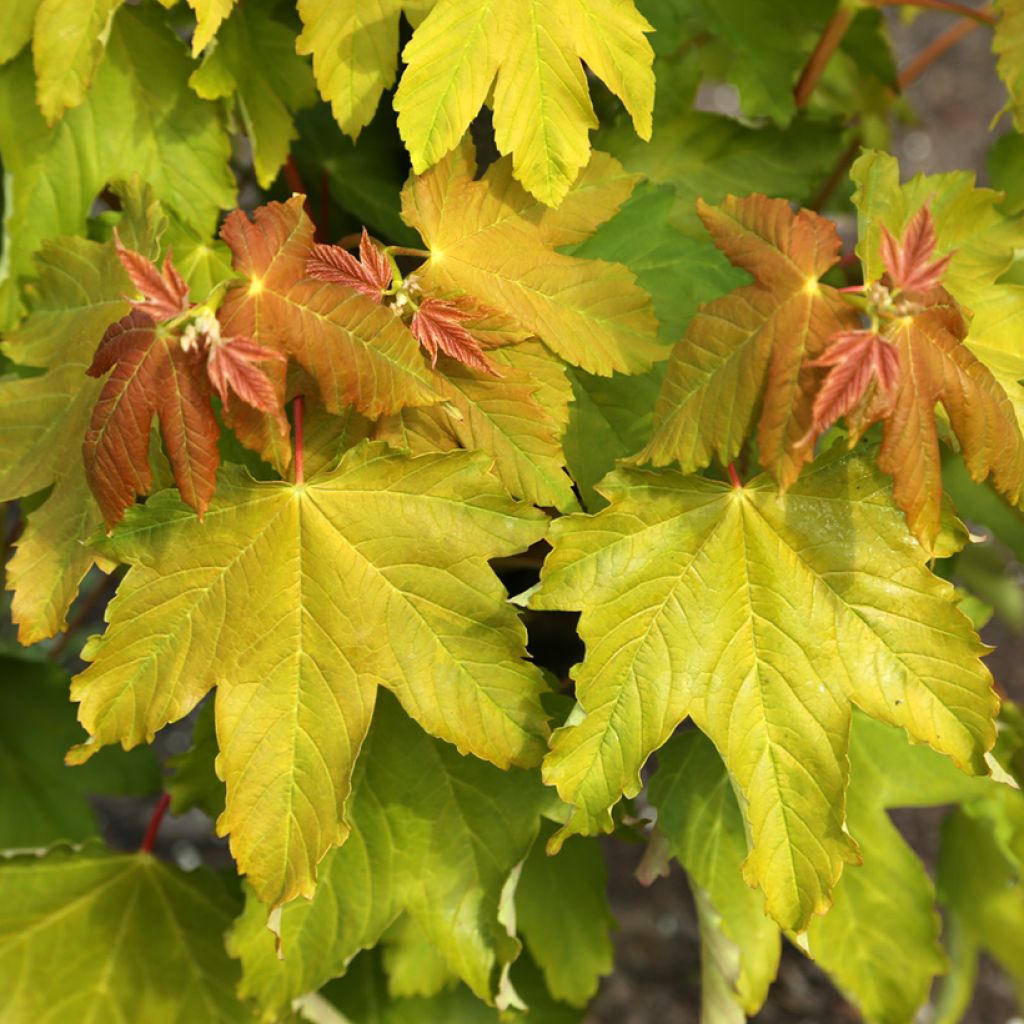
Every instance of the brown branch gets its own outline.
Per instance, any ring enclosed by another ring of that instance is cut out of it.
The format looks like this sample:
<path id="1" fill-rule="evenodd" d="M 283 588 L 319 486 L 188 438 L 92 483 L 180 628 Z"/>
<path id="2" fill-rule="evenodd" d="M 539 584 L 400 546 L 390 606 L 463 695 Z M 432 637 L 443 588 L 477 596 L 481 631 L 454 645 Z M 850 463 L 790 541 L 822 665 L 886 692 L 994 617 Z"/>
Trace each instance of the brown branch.
<path id="1" fill-rule="evenodd" d="M 887 6 L 896 7 L 913 7 L 929 9 L 957 15 L 964 18 L 975 21 L 981 24 L 994 25 L 996 21 L 995 13 L 986 8 L 976 8 L 949 0 L 874 0 L 875 5 L 881 7 Z"/>
<path id="2" fill-rule="evenodd" d="M 978 28 L 983 22 L 962 20 L 940 35 L 905 66 L 899 74 L 899 85 L 902 91 L 919 78 L 924 71 L 964 38 Z M 980 10 L 991 13 L 993 7 L 989 5 Z"/>
<path id="3" fill-rule="evenodd" d="M 842 6 L 832 17 L 826 26 L 801 74 L 794 91 L 794 99 L 798 110 L 806 107 L 813 92 L 833 55 L 840 44 L 853 19 L 853 11 Z"/>

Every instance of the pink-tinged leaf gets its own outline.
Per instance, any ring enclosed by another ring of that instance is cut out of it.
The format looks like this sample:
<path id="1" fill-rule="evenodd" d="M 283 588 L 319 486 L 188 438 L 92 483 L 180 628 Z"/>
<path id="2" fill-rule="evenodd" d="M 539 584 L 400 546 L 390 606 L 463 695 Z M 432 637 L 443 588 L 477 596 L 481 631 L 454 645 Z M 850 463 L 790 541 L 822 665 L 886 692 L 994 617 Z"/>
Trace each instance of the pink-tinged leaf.
<path id="1" fill-rule="evenodd" d="M 436 364 L 438 350 L 468 366 L 498 376 L 502 376 L 484 353 L 478 341 L 463 326 L 464 322 L 474 320 L 479 316 L 479 312 L 464 310 L 454 303 L 446 300 L 427 298 L 422 301 L 410 324 L 410 330 L 431 357 L 432 364 Z"/>
<path id="2" fill-rule="evenodd" d="M 347 285 L 377 302 L 381 302 L 383 292 L 390 286 L 393 274 L 391 264 L 385 253 L 373 243 L 364 226 L 360 243 L 360 256 L 359 261 L 341 246 L 321 244 L 314 245 L 306 267 L 307 275 L 316 280 Z"/>
<path id="3" fill-rule="evenodd" d="M 148 258 L 125 247 L 115 232 L 115 245 L 120 260 L 136 288 L 142 295 L 144 299 L 132 301 L 133 308 L 147 314 L 157 321 L 164 321 L 180 314 L 189 308 L 188 286 L 173 264 L 170 253 L 165 259 L 162 271 Z"/>
<path id="4" fill-rule="evenodd" d="M 233 337 L 210 345 L 207 361 L 207 370 L 210 380 L 225 405 L 229 399 L 229 392 L 233 392 L 241 401 L 263 412 L 274 413 L 279 411 L 281 405 L 276 388 L 258 364 L 271 361 L 286 362 L 286 357 L 279 352 L 266 348 L 245 337 Z"/>
<path id="5" fill-rule="evenodd" d="M 841 417 L 846 416 L 856 421 L 856 429 L 851 429 L 851 443 L 855 442 L 871 424 L 888 415 L 892 410 L 900 383 L 900 365 L 897 349 L 877 333 L 870 330 L 841 331 L 833 337 L 831 346 L 818 358 L 809 362 L 809 366 L 831 368 L 815 397 L 813 409 L 813 423 L 806 440 L 811 443 Z"/>
<path id="6" fill-rule="evenodd" d="M 98 378 L 111 369 L 94 409 L 83 444 L 87 479 L 109 526 L 116 524 L 138 495 L 148 494 L 153 482 L 148 460 L 151 424 L 156 414 L 175 480 L 184 501 L 203 514 L 213 495 L 219 459 L 218 445 L 219 429 L 210 405 L 211 392 L 201 351 L 183 351 L 178 337 L 161 331 L 152 317 L 137 308 L 109 328 L 87 373 Z"/>
<path id="7" fill-rule="evenodd" d="M 926 292 L 939 286 L 953 253 L 932 261 L 937 242 L 933 219 L 927 203 L 921 208 L 908 225 L 899 241 L 883 226 L 882 230 L 881 256 L 893 286 L 904 292 Z"/>

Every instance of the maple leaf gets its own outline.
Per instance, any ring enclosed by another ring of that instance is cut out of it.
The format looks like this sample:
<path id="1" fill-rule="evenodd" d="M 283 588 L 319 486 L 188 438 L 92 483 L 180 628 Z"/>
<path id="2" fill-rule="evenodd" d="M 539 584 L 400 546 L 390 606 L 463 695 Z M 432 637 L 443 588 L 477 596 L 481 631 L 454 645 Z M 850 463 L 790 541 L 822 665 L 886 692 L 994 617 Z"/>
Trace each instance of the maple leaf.
<path id="1" fill-rule="evenodd" d="M 5 994 L 5 1014 L 13 1021 L 43 1020 L 53 1012 L 53 992 L 61 992 L 61 1012 L 71 1020 L 144 1020 L 153 1024 L 172 1024 L 186 1017 L 211 1024 L 242 1024 L 253 1019 L 251 1012 L 234 993 L 239 970 L 224 950 L 221 937 L 237 909 L 221 880 L 205 867 L 188 873 L 145 854 L 117 854 L 92 843 L 81 848 L 58 847 L 45 853 L 6 857 L 0 867 L 0 984 Z"/>
<path id="2" fill-rule="evenodd" d="M 240 467 L 226 466 L 202 523 L 182 506 L 170 490 L 129 511 L 127 525 L 102 544 L 104 553 L 132 565 L 108 609 L 108 629 L 82 652 L 90 666 L 72 682 L 72 696 L 91 739 L 68 756 L 80 763 L 105 744 L 120 742 L 127 748 L 151 740 L 157 730 L 188 713 L 215 685 L 219 772 L 227 784 L 227 804 L 217 826 L 261 900 L 273 906 L 313 892 L 319 859 L 349 833 L 344 814 L 353 767 L 369 726 L 378 686 L 387 686 L 427 731 L 501 767 L 535 764 L 543 752 L 547 725 L 538 697 L 546 688 L 539 670 L 525 661 L 525 632 L 487 560 L 523 550 L 543 535 L 546 520 L 540 512 L 509 500 L 489 472 L 490 458 L 475 452 L 410 457 L 373 442 L 348 451 L 334 470 L 298 486 L 282 481 L 256 482 Z"/>
<path id="3" fill-rule="evenodd" d="M 303 198 L 297 195 L 284 204 L 270 203 L 255 210 L 253 222 L 240 210 L 230 214 L 220 233 L 231 249 L 234 267 L 246 278 L 244 284 L 229 290 L 217 314 L 224 334 L 251 338 L 255 343 L 293 356 L 316 382 L 322 400 L 330 413 L 341 413 L 351 404 L 370 419 L 389 414 L 405 406 L 429 405 L 439 400 L 418 345 L 401 319 L 372 299 L 350 287 L 341 288 L 327 282 L 310 280 L 306 270 L 313 247 L 313 226 L 303 210 Z"/>
<path id="4" fill-rule="evenodd" d="M 207 371 L 210 380 L 224 404 L 229 405 L 232 393 L 248 406 L 266 413 L 283 415 L 281 399 L 278 390 L 258 364 L 268 362 L 286 363 L 286 357 L 281 353 L 264 347 L 247 338 L 237 336 L 212 342 L 208 340 Z"/>
<path id="5" fill-rule="evenodd" d="M 375 436 L 412 452 L 445 451 L 459 447 L 486 452 L 494 458 L 494 471 L 510 493 L 543 507 L 554 507 L 563 512 L 576 511 L 579 506 L 564 468 L 565 458 L 560 441 L 567 427 L 571 392 L 564 365 L 535 340 L 496 350 L 493 355 L 501 370 L 500 379 L 466 366 L 441 360 L 445 397 L 457 414 L 452 415 L 442 406 L 406 410 L 378 422 Z"/>
<path id="6" fill-rule="evenodd" d="M 580 195 L 571 189 L 562 207 L 551 211 L 525 192 L 512 178 L 508 159 L 492 164 L 481 180 L 475 180 L 475 161 L 471 144 L 467 142 L 424 175 L 412 179 L 403 192 L 403 218 L 420 232 L 432 256 L 416 271 L 425 294 L 466 294 L 516 321 L 570 363 L 606 377 L 613 371 L 639 372 L 664 355 L 648 296 L 636 285 L 634 274 L 619 264 L 562 255 L 553 246 L 578 243 L 612 215 L 629 194 L 635 181 L 610 157 L 597 153 L 576 182 Z"/>
<path id="7" fill-rule="evenodd" d="M 587 646 L 586 659 L 573 671 L 582 718 L 555 733 L 544 767 L 545 778 L 574 809 L 562 833 L 609 831 L 613 803 L 640 790 L 640 768 L 688 715 L 721 751 L 746 809 L 753 847 L 743 869 L 748 883 L 764 888 L 768 911 L 782 926 L 799 931 L 828 906 L 844 864 L 857 860 L 856 846 L 845 830 L 846 756 L 851 704 L 900 728 L 977 774 L 987 771 L 983 756 L 994 740 L 995 693 L 980 656 L 984 650 L 953 598 L 952 587 L 927 569 L 928 553 L 915 541 L 869 457 L 831 453 L 823 457 L 782 497 L 766 475 L 741 488 L 669 471 L 619 470 L 601 488 L 612 504 L 594 517 L 572 515 L 553 523 L 552 549 L 529 605 L 537 609 L 582 610 L 580 633 Z"/>
<path id="8" fill-rule="evenodd" d="M 86 373 L 97 378 L 112 370 L 99 395 L 83 443 L 87 479 L 109 526 L 118 523 L 137 496 L 148 494 L 153 484 L 149 462 L 150 426 L 156 415 L 175 481 L 184 501 L 203 514 L 213 494 L 220 457 L 218 449 L 219 428 L 210 404 L 210 385 L 204 368 L 205 356 L 197 350 L 184 351 L 178 336 L 161 328 L 149 314 L 134 310 L 108 329 Z"/>
<path id="9" fill-rule="evenodd" d="M 383 294 L 390 286 L 393 274 L 393 268 L 385 253 L 373 243 L 365 227 L 363 227 L 359 248 L 360 255 L 358 260 L 342 247 L 337 245 L 315 244 L 306 265 L 306 272 L 312 279 L 342 284 L 353 288 L 379 304 L 382 300 Z"/>
<path id="10" fill-rule="evenodd" d="M 131 300 L 133 308 L 157 321 L 170 320 L 189 309 L 189 288 L 174 265 L 170 253 L 165 257 L 162 271 L 147 257 L 124 246 L 115 230 L 115 245 L 118 256 L 133 283 L 144 298 Z"/>
<path id="11" fill-rule="evenodd" d="M 843 415 L 851 420 L 850 443 L 852 447 L 870 425 L 892 413 L 901 378 L 899 359 L 896 348 L 874 330 L 841 331 L 832 337 L 830 345 L 822 355 L 808 362 L 809 366 L 831 368 L 814 398 L 812 426 L 801 443 L 810 444 Z"/>
<path id="12" fill-rule="evenodd" d="M 654 93 L 653 52 L 644 35 L 652 29 L 630 0 L 567 0 L 555 6 L 531 0 L 509 5 L 495 0 L 439 0 L 402 52 L 407 66 L 394 99 L 400 133 L 409 150 L 415 172 L 422 173 L 456 147 L 493 88 L 494 129 L 499 152 L 512 155 L 515 174 L 528 191 L 550 206 L 557 208 L 590 155 L 588 132 L 599 124 L 592 108 L 582 61 L 623 101 L 641 138 L 650 138 Z"/>
<path id="13" fill-rule="evenodd" d="M 900 292 L 927 292 L 940 285 L 954 253 L 950 252 L 938 259 L 932 259 L 937 243 L 934 223 L 929 206 L 925 204 L 908 224 L 900 241 L 883 225 L 881 232 L 881 258 L 893 286 Z"/>
<path id="14" fill-rule="evenodd" d="M 662 466 L 676 460 L 685 473 L 704 467 L 715 457 L 726 464 L 737 457 L 757 409 L 761 408 L 757 434 L 760 461 L 784 488 L 792 484 L 813 452 L 801 443 L 812 426 L 814 385 L 820 375 L 807 364 L 823 352 L 833 334 L 859 326 L 856 315 L 835 290 L 819 280 L 837 261 L 841 242 L 833 223 L 810 211 L 793 212 L 787 202 L 754 195 L 744 198 L 729 196 L 719 208 L 698 201 L 698 212 L 717 245 L 735 265 L 751 273 L 756 281 L 702 306 L 672 353 L 662 390 L 656 405 L 654 436 L 636 459 Z"/>
<path id="15" fill-rule="evenodd" d="M 433 298 L 425 298 L 420 303 L 410 322 L 410 330 L 430 355 L 432 365 L 436 365 L 438 350 L 468 366 L 499 377 L 499 371 L 484 353 L 478 342 L 462 324 L 477 318 L 479 314 L 462 308 L 454 302 Z"/>
<path id="16" fill-rule="evenodd" d="M 298 997 L 336 976 L 359 950 L 374 945 L 402 911 L 480 998 L 493 1003 L 499 966 L 514 958 L 520 949 L 499 919 L 503 888 L 535 841 L 546 796 L 537 772 L 501 771 L 475 758 L 459 756 L 451 746 L 430 738 L 402 712 L 390 695 L 382 694 L 361 754 L 348 809 L 353 831 L 345 845 L 326 854 L 320 868 L 321 881 L 311 901 L 296 901 L 282 908 L 279 926 L 283 960 L 266 925 L 266 908 L 249 892 L 245 910 L 228 935 L 229 950 L 242 961 L 241 995 L 259 1000 L 268 1019 L 274 1019 Z"/>

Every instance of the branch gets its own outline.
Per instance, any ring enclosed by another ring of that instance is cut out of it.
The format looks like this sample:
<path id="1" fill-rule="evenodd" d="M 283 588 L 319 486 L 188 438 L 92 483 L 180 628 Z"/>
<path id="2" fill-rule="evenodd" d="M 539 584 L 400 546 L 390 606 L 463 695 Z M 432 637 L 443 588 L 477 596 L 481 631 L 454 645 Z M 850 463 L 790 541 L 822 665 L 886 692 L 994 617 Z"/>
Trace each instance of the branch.
<path id="1" fill-rule="evenodd" d="M 874 0 L 875 5 L 881 7 L 889 6 L 894 7 L 899 7 L 903 6 L 930 9 L 957 15 L 964 18 L 975 21 L 980 24 L 994 25 L 996 21 L 995 13 L 988 8 L 976 8 L 949 0 Z"/>
<path id="2" fill-rule="evenodd" d="M 911 84 L 932 64 L 964 38 L 979 27 L 983 22 L 962 20 L 937 37 L 934 41 L 909 62 L 899 74 L 899 83 L 901 90 L 905 89 Z M 991 4 L 981 9 L 981 13 L 992 12 Z"/>
<path id="3" fill-rule="evenodd" d="M 170 804 L 170 795 L 166 791 L 161 795 L 154 808 L 142 841 L 139 848 L 139 852 L 152 853 L 157 834 L 163 819 Z"/>
<path id="4" fill-rule="evenodd" d="M 806 65 L 794 90 L 794 99 L 798 110 L 806 107 L 812 94 L 834 53 L 840 44 L 853 19 L 853 11 L 842 6 L 834 14 L 825 28 Z"/>

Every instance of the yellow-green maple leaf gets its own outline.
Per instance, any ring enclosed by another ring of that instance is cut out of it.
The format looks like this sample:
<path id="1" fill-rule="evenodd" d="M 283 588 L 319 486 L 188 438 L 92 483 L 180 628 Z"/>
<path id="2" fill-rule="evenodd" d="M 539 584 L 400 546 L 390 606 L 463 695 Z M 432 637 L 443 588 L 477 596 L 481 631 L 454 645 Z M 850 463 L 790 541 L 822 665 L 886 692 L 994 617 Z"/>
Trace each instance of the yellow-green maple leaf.
<path id="1" fill-rule="evenodd" d="M 630 0 L 568 0 L 555 4 L 539 0 L 439 0 L 402 53 L 407 65 L 395 97 L 399 130 L 410 152 L 415 172 L 421 173 L 454 149 L 489 95 L 493 81 L 495 139 L 500 153 L 511 154 L 516 178 L 543 203 L 557 207 L 590 157 L 589 130 L 597 127 L 582 61 L 623 101 L 641 138 L 650 138 L 654 95 L 653 52 L 644 35 L 652 29 Z"/>
<path id="2" fill-rule="evenodd" d="M 464 145 L 425 174 L 413 179 L 403 192 L 403 218 L 420 232 L 431 254 L 419 272 L 428 290 L 465 292 L 515 320 L 568 362 L 605 377 L 613 371 L 640 372 L 664 355 L 649 297 L 636 284 L 635 276 L 623 265 L 562 255 L 554 247 L 582 242 L 628 198 L 636 179 L 609 156 L 597 152 L 557 210 L 550 210 L 524 191 L 513 178 L 507 158 L 492 165 L 482 179 L 474 181 L 475 161 L 471 145 Z"/>
<path id="3" fill-rule="evenodd" d="M 187 874 L 146 854 L 117 854 L 96 845 L 75 850 L 59 847 L 42 856 L 33 853 L 6 859 L 0 866 L 0 989 L 5 995 L 0 1017 L 9 1022 L 59 1020 L 76 1021 L 144 1021 L 148 1024 L 175 1024 L 186 1018 L 207 1024 L 241 1024 L 252 1019 L 251 1010 L 234 994 L 239 970 L 223 949 L 222 935 L 235 912 L 235 903 L 220 880 L 205 868 Z"/>
<path id="4" fill-rule="evenodd" d="M 689 715 L 720 749 L 744 802 L 753 848 L 743 870 L 747 881 L 764 888 L 768 910 L 784 927 L 801 930 L 830 904 L 832 886 L 858 853 L 844 826 L 851 704 L 901 728 L 973 772 L 985 772 L 984 754 L 994 741 L 995 696 L 976 635 L 956 606 L 951 585 L 929 573 L 926 554 L 909 533 L 881 475 L 863 455 L 824 456 L 783 497 L 765 476 L 740 489 L 674 472 L 618 471 L 602 487 L 612 505 L 594 517 L 572 516 L 554 523 L 552 552 L 530 606 L 541 609 L 582 610 L 580 629 L 588 654 L 575 673 L 582 720 L 555 733 L 544 776 L 575 809 L 563 832 L 594 832 L 611 828 L 610 809 L 622 795 L 636 795 L 644 761 Z"/>
<path id="5" fill-rule="evenodd" d="M 397 68 L 399 16 L 402 12 L 415 23 L 432 5 L 434 0 L 299 0 L 298 11 L 304 26 L 296 44 L 299 54 L 312 54 L 315 77 L 322 97 L 331 104 L 333 114 L 342 130 L 355 139 L 372 120 L 383 92 L 394 84 Z"/>
<path id="6" fill-rule="evenodd" d="M 217 33 L 221 24 L 230 14 L 236 0 L 188 0 L 189 5 L 196 14 L 197 25 L 192 38 L 192 53 L 195 57 L 207 46 Z"/>
<path id="7" fill-rule="evenodd" d="M 50 126 L 61 117 L 65 109 L 79 105 L 84 99 L 104 53 L 112 19 L 122 0 L 77 0 L 73 4 L 63 0 L 41 0 L 35 16 L 32 46 L 34 65 L 37 78 L 36 89 L 38 106 Z"/>
<path id="8" fill-rule="evenodd" d="M 104 743 L 147 743 L 162 726 L 185 715 L 215 685 L 219 773 L 227 785 L 227 802 L 217 830 L 231 836 L 232 853 L 263 902 L 276 905 L 314 891 L 317 862 L 349 832 L 344 815 L 352 770 L 370 723 L 377 686 L 387 686 L 427 731 L 500 766 L 535 764 L 543 752 L 546 728 L 538 698 L 545 686 L 538 670 L 523 660 L 525 633 L 486 559 L 521 551 L 544 534 L 544 516 L 509 500 L 488 471 L 488 457 L 469 453 L 408 457 L 377 443 L 350 450 L 332 472 L 302 484 L 254 481 L 238 467 L 228 467 L 202 523 L 168 491 L 130 512 L 103 550 L 132 566 L 108 610 L 108 632 L 88 644 L 82 656 L 92 663 L 72 684 L 90 740 L 68 756 L 82 762 Z"/>

